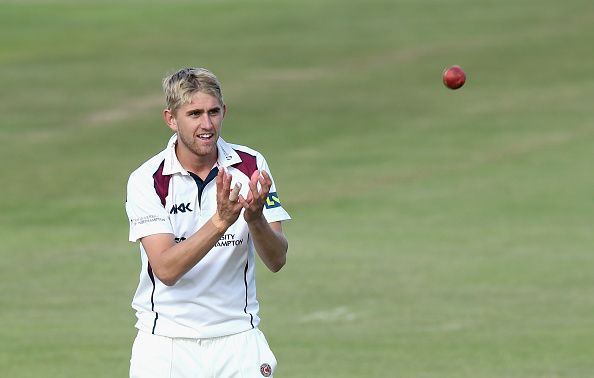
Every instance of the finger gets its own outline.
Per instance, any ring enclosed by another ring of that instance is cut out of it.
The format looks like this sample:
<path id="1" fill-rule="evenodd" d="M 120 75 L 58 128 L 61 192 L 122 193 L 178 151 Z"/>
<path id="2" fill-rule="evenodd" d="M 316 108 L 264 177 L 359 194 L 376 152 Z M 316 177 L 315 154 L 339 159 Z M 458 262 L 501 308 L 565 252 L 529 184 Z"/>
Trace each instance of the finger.
<path id="1" fill-rule="evenodd" d="M 240 194 L 238 197 L 238 200 L 242 207 L 246 208 L 246 209 L 250 207 L 253 202 L 253 197 L 251 191 L 248 191 L 247 197 L 244 197 L 244 196 Z"/>
<path id="2" fill-rule="evenodd" d="M 259 191 L 257 186 L 259 179 L 260 173 L 257 169 L 252 175 L 249 182 L 249 186 L 251 193 L 249 194 L 253 194 L 253 197 L 257 197 L 259 193 Z"/>
<path id="3" fill-rule="evenodd" d="M 220 195 L 223 187 L 223 172 L 224 171 L 220 170 L 217 175 L 216 178 L 217 197 Z"/>
<path id="4" fill-rule="evenodd" d="M 259 170 L 255 170 L 250 178 L 250 182 L 254 184 L 255 185 L 257 184 L 260 176 L 260 172 Z"/>
<path id="5" fill-rule="evenodd" d="M 232 202 L 236 202 L 238 199 L 239 194 L 241 187 L 241 183 L 237 182 L 235 185 L 229 196 L 229 200 Z"/>
<path id="6" fill-rule="evenodd" d="M 239 195 L 238 198 L 239 203 L 241 204 L 243 208 L 249 208 L 249 204 L 250 205 L 246 199 L 241 195 Z"/>
<path id="7" fill-rule="evenodd" d="M 257 184 L 254 183 L 250 181 L 248 184 L 250 189 L 249 193 L 247 194 L 250 196 L 254 196 L 254 197 L 258 196 L 258 191 Z"/>
<path id="8" fill-rule="evenodd" d="M 271 187 L 272 183 L 272 180 L 270 176 L 267 172 L 263 170 L 261 173 L 262 177 L 264 177 L 265 180 L 268 186 Z"/>
<path id="9" fill-rule="evenodd" d="M 221 170 L 218 171 L 216 178 L 216 183 L 217 187 L 220 187 L 222 183 L 223 177 L 223 171 Z"/>
<path id="10" fill-rule="evenodd" d="M 228 198 L 230 193 L 230 188 L 231 180 L 232 176 L 225 170 L 223 168 L 223 179 L 222 186 L 223 184 L 222 193 L 225 198 Z"/>
<path id="11" fill-rule="evenodd" d="M 259 180 L 261 188 L 260 191 L 260 197 L 266 197 L 268 194 L 270 190 L 271 185 L 271 181 L 263 176 L 261 176 Z"/>

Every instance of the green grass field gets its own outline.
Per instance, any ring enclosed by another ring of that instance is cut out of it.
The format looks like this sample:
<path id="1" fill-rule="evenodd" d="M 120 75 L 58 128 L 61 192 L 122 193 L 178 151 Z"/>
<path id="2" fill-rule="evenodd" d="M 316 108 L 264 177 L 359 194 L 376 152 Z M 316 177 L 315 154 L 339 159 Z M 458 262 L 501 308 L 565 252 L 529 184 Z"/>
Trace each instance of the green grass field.
<path id="1" fill-rule="evenodd" d="M 170 133 L 159 117 L 163 106 L 160 84 L 163 75 L 183 66 L 207 66 L 220 77 L 229 109 L 223 133 L 226 140 L 255 147 L 267 156 L 285 207 L 295 219 L 284 226 L 291 244 L 288 264 L 278 275 L 258 267 L 262 327 L 279 361 L 277 377 L 594 377 L 594 174 L 594 49 L 594 3 L 590 0 L 413 0 L 106 1 L 0 0 L 0 172 L 3 179 L 0 200 L 0 375 L 6 377 L 126 377 L 135 320 L 130 304 L 140 269 L 138 246 L 127 242 L 128 226 L 124 208 L 125 186 L 129 172 L 164 147 Z M 451 92 L 441 84 L 441 71 L 450 64 L 460 64 L 469 75 L 465 87 Z"/>

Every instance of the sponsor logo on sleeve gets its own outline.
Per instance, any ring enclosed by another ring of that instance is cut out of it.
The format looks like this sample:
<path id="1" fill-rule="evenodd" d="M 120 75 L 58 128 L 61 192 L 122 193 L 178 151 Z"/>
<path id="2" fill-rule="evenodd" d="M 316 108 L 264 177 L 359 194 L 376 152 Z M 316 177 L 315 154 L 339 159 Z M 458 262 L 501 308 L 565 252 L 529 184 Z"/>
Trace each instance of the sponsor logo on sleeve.
<path id="1" fill-rule="evenodd" d="M 158 222 L 165 222 L 168 220 L 164 218 L 157 215 L 146 215 L 146 216 L 135 218 L 130 219 L 131 226 L 137 226 L 149 223 Z"/>
<path id="2" fill-rule="evenodd" d="M 268 209 L 276 208 L 281 206 L 281 203 L 277 193 L 275 192 L 271 192 L 273 193 L 269 193 L 266 199 L 265 208 Z"/>

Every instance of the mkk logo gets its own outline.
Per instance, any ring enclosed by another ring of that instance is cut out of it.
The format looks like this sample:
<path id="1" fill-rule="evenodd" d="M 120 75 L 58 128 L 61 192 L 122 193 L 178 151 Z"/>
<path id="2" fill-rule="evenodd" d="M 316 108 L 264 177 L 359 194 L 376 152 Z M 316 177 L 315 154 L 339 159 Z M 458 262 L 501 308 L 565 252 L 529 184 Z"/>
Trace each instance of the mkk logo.
<path id="1" fill-rule="evenodd" d="M 192 212 L 192 210 L 190 207 L 190 203 L 186 203 L 186 204 L 183 203 L 179 205 L 174 204 L 171 209 L 170 212 L 170 214 L 177 214 L 178 212 L 183 213 L 187 212 L 185 211 Z"/>

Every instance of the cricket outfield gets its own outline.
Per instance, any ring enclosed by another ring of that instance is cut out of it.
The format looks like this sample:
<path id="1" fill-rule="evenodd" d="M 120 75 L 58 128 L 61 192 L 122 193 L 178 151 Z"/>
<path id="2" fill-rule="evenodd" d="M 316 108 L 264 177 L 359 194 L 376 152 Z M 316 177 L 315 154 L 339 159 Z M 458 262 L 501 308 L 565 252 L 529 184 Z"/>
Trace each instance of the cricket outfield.
<path id="1" fill-rule="evenodd" d="M 135 322 L 130 302 L 137 283 L 140 265 L 137 246 L 127 242 L 128 226 L 124 208 L 126 179 L 134 168 L 164 147 L 170 133 L 162 121 L 161 77 L 183 66 L 205 66 L 220 76 L 229 110 L 222 132 L 226 140 L 254 147 L 267 156 L 281 200 L 294 219 L 283 226 L 290 242 L 288 264 L 275 275 L 258 266 L 258 286 L 263 330 L 279 361 L 277 377 L 515 377 L 594 377 L 594 174 L 594 73 L 594 3 L 589 0 L 479 0 L 372 0 L 136 1 L 0 0 L 0 94 L 1 224 L 0 369 L 5 377 L 126 377 Z M 453 63 L 464 67 L 468 82 L 456 92 L 442 86 L 441 71 Z"/>

